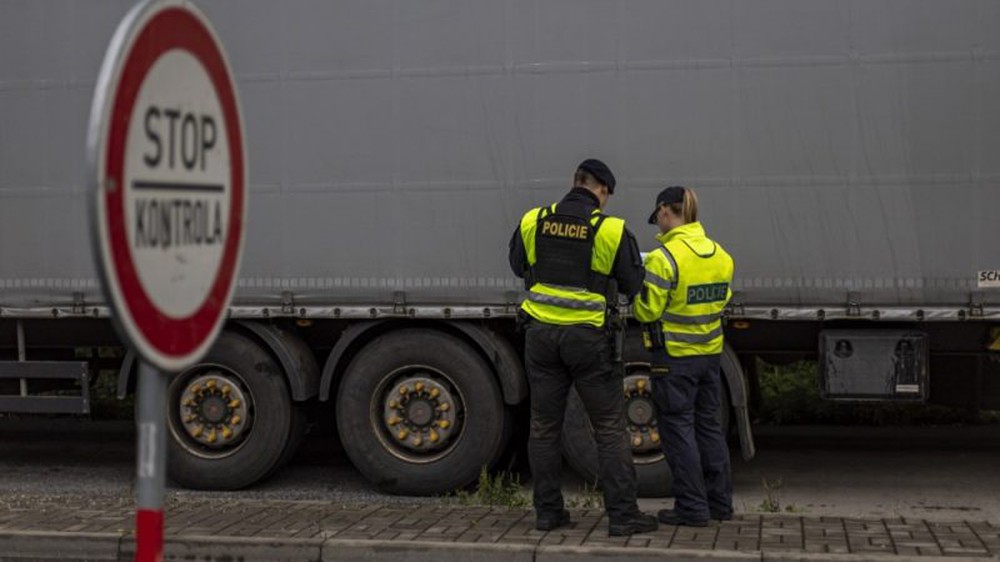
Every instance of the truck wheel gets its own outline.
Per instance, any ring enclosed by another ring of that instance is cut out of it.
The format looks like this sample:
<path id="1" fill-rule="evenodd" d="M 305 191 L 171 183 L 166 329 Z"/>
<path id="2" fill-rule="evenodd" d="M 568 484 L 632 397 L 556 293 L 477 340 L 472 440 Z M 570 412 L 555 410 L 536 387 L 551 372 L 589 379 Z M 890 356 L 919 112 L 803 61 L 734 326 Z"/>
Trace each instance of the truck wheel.
<path id="1" fill-rule="evenodd" d="M 662 451 L 655 407 L 651 393 L 648 370 L 633 370 L 624 380 L 624 386 L 627 430 L 632 452 L 638 487 L 638 496 L 643 497 L 665 497 L 670 494 L 672 483 L 671 470 Z M 598 456 L 592 426 L 577 392 L 574 388 L 569 395 L 562 439 L 564 455 L 573 470 L 590 484 L 598 482 Z M 724 380 L 722 402 L 718 414 L 724 435 L 728 435 L 730 412 L 728 393 Z"/>
<path id="2" fill-rule="evenodd" d="M 168 474 L 174 482 L 189 489 L 232 490 L 244 488 L 266 477 L 294 452 L 288 445 L 297 439 L 291 434 L 302 427 L 293 422 L 294 410 L 282 370 L 268 352 L 246 337 L 232 332 L 223 332 L 206 357 L 199 363 L 176 376 L 168 388 Z"/>
<path id="3" fill-rule="evenodd" d="M 475 481 L 483 466 L 489 466 L 503 452 L 505 415 L 500 389 L 488 364 L 473 350 L 455 337 L 431 330 L 407 329 L 380 336 L 360 351 L 350 364 L 340 382 L 336 404 L 337 426 L 344 449 L 355 466 L 380 489 L 396 494 L 427 495 L 445 493 Z"/>

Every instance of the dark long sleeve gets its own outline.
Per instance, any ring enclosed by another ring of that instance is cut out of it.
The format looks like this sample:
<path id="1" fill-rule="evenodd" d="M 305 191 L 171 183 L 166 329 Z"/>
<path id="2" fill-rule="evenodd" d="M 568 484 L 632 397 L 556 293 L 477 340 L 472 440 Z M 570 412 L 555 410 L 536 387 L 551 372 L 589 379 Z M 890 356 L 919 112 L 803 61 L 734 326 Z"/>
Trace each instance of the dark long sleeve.
<path id="1" fill-rule="evenodd" d="M 619 294 L 626 296 L 631 303 L 635 296 L 641 290 L 645 275 L 645 271 L 635 237 L 629 230 L 625 228 L 616 256 L 612 272 L 617 282 Z"/>
<path id="2" fill-rule="evenodd" d="M 516 227 L 509 243 L 509 261 L 511 269 L 516 277 L 523 278 L 528 265 L 527 260 L 527 254 L 520 231 L 520 227 Z"/>

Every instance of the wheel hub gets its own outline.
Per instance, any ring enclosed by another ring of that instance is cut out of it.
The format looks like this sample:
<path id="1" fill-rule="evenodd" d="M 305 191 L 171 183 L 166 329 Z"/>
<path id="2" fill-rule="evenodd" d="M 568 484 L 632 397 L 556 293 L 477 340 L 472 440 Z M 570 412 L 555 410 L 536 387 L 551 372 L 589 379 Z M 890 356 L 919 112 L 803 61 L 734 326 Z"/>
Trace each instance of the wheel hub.
<path id="1" fill-rule="evenodd" d="M 653 424 L 653 403 L 645 397 L 639 396 L 629 400 L 627 404 L 627 415 L 630 423 L 637 426 L 647 426 Z"/>
<path id="2" fill-rule="evenodd" d="M 624 380 L 624 391 L 626 403 L 626 415 L 628 426 L 629 438 L 633 454 L 640 454 L 659 453 L 661 440 L 657 425 L 655 404 L 652 397 L 649 378 L 644 374 L 634 374 L 627 376 Z"/>
<path id="3" fill-rule="evenodd" d="M 215 449 L 225 448 L 240 440 L 249 425 L 247 397 L 237 382 L 217 373 L 210 373 L 190 380 L 180 396 L 180 417 L 183 429 L 188 437 L 200 445 Z"/>
<path id="4" fill-rule="evenodd" d="M 397 381 L 384 396 L 382 421 L 387 432 L 391 435 L 398 446 L 409 452 L 427 453 L 445 448 L 457 434 L 456 417 L 457 403 L 454 396 L 446 386 L 428 377 L 413 376 Z"/>
<path id="5" fill-rule="evenodd" d="M 200 408 L 202 417 L 211 423 L 218 423 L 222 421 L 227 411 L 226 404 L 217 396 L 213 395 L 205 399 Z"/>
<path id="6" fill-rule="evenodd" d="M 426 400 L 418 398 L 412 400 L 407 409 L 407 416 L 416 426 L 425 427 L 429 425 L 433 418 L 433 406 Z"/>

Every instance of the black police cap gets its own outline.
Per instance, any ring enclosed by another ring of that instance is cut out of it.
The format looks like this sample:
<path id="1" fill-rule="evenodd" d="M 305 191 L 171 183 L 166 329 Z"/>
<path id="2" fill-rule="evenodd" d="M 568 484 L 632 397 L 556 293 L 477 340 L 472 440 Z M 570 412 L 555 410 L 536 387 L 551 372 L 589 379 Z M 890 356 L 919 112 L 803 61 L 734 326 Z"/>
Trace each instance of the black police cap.
<path id="1" fill-rule="evenodd" d="M 677 203 L 682 203 L 684 198 L 685 188 L 680 186 L 670 186 L 661 191 L 657 197 L 655 206 L 653 211 L 649 218 L 648 224 L 657 224 L 657 214 L 660 207 L 666 205 L 671 205 Z"/>
<path id="2" fill-rule="evenodd" d="M 601 183 L 608 187 L 609 192 L 613 194 L 616 185 L 616 181 L 615 177 L 607 165 L 600 160 L 591 158 L 583 161 L 578 167 L 578 171 L 581 170 L 588 172 Z"/>

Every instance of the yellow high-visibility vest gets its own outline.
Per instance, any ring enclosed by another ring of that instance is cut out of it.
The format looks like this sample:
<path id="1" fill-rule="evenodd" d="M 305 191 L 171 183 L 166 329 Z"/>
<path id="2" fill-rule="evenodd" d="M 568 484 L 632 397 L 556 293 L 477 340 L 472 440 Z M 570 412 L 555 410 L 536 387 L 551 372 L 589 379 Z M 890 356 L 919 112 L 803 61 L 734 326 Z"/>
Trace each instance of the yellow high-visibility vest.
<path id="1" fill-rule="evenodd" d="M 588 286 L 570 286 L 545 283 L 537 280 L 528 289 L 527 295 L 521 306 L 526 313 L 540 322 L 557 325 L 571 325 L 582 324 L 600 327 L 604 326 L 607 309 L 606 295 L 591 291 Z M 571 238 L 582 239 L 592 236 L 593 243 L 590 261 L 590 270 L 600 275 L 609 276 L 613 268 L 616 255 L 624 233 L 625 224 L 622 219 L 603 215 L 596 208 L 589 219 L 590 228 L 597 231 L 588 233 L 586 227 L 564 227 L 549 234 Z M 536 238 L 539 221 L 556 212 L 557 204 L 546 207 L 534 208 L 524 214 L 520 223 L 520 232 L 526 252 L 529 269 L 534 267 L 538 261 Z"/>
<path id="2" fill-rule="evenodd" d="M 724 342 L 722 323 L 722 314 L 732 295 L 731 287 L 734 270 L 733 259 L 721 246 L 707 237 L 700 223 L 696 222 L 681 226 L 657 237 L 663 245 L 648 254 L 645 261 L 644 289 L 632 307 L 636 318 L 644 323 L 661 322 L 667 352 L 674 357 L 721 354 Z"/>

